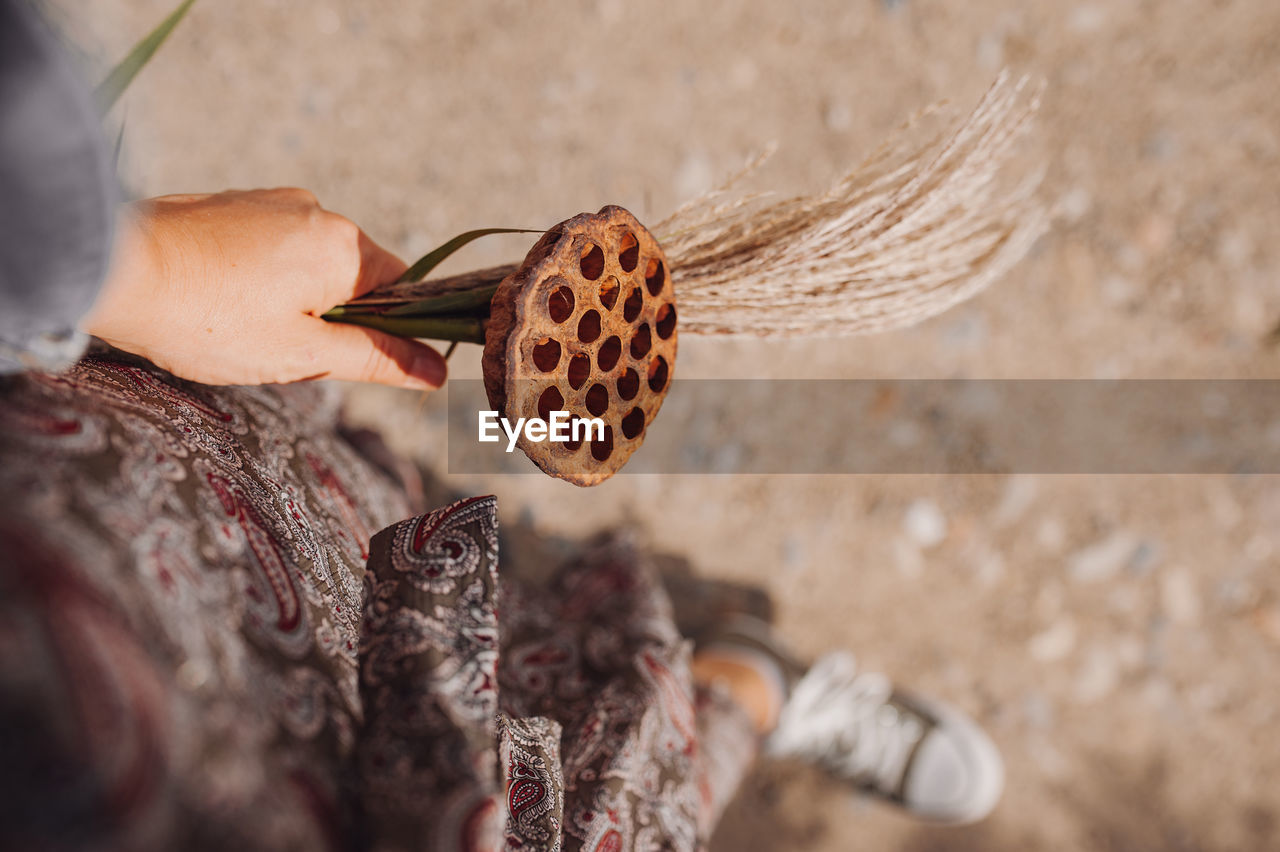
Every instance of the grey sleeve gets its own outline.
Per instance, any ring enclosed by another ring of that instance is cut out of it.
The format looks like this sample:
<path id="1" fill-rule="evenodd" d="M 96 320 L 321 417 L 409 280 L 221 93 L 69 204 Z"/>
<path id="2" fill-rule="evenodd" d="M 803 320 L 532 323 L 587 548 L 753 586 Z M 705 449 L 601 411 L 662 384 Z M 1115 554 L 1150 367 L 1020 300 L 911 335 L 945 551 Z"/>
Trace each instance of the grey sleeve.
<path id="1" fill-rule="evenodd" d="M 66 366 L 81 354 L 87 340 L 75 327 L 89 310 L 106 275 L 111 248 L 113 218 L 117 192 L 113 165 L 103 138 L 101 123 L 89 92 L 46 23 L 26 0 L 0 0 L 0 372 Z"/>

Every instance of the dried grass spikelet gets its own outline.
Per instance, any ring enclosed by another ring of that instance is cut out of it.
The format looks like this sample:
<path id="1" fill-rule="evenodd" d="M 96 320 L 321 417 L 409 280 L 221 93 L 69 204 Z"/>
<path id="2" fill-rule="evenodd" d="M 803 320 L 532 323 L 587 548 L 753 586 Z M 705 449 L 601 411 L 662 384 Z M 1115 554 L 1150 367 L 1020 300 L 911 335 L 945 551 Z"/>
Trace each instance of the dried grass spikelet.
<path id="1" fill-rule="evenodd" d="M 671 263 L 671 275 L 681 301 L 681 326 L 683 333 L 767 336 L 844 336 L 906 326 L 942 312 L 982 290 L 1017 262 L 1046 227 L 1047 216 L 1033 198 L 1039 175 L 1003 192 L 997 179 L 1015 141 L 1025 132 L 1038 105 L 1041 87 L 1003 71 L 972 112 L 949 136 L 938 136 L 922 147 L 909 147 L 906 133 L 882 148 L 824 194 L 768 203 L 760 196 L 731 196 L 731 188 L 760 165 L 760 157 L 718 191 L 691 201 L 655 228 Z"/>

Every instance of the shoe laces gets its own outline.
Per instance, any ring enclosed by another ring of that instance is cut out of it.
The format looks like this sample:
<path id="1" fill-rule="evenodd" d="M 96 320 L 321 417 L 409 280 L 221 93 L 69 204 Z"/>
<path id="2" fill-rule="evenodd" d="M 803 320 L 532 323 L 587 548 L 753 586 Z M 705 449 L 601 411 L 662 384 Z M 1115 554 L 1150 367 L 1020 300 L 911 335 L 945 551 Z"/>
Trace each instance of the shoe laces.
<path id="1" fill-rule="evenodd" d="M 925 732 L 921 720 L 891 704 L 892 684 L 882 673 L 858 672 L 855 658 L 847 652 L 833 652 L 819 659 L 794 687 L 765 748 L 770 754 L 814 762 L 849 781 L 891 795 L 900 789 L 909 757 Z"/>

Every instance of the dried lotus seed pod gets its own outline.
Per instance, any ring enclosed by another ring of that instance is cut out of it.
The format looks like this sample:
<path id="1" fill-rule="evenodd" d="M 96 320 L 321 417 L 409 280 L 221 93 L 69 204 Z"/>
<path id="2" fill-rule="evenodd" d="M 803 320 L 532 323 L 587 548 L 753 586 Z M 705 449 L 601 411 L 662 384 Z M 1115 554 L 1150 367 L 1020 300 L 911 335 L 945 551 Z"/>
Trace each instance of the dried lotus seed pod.
<path id="1" fill-rule="evenodd" d="M 493 297 L 483 356 L 483 372 L 487 396 L 494 409 L 514 423 L 518 417 L 549 419 L 553 411 L 565 410 L 571 418 L 599 418 L 606 423 L 603 440 L 532 442 L 522 432 L 517 444 L 542 471 L 580 486 L 597 485 L 619 470 L 642 443 L 646 429 L 660 409 L 671 380 L 677 348 L 675 296 L 665 256 L 654 237 L 624 208 L 608 205 L 595 214 L 581 214 L 547 230 L 516 271 L 502 281 Z"/>

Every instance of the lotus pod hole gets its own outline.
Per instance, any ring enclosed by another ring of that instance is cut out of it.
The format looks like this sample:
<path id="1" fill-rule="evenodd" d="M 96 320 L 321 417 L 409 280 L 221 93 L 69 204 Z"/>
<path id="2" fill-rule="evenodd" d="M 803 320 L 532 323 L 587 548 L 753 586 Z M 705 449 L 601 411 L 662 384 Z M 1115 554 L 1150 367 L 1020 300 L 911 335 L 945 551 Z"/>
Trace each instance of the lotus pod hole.
<path id="1" fill-rule="evenodd" d="M 637 238 L 628 230 L 622 235 L 618 257 L 619 266 L 627 273 L 634 271 L 638 263 L 639 255 L 639 244 Z"/>
<path id="2" fill-rule="evenodd" d="M 617 335 L 613 335 L 602 344 L 597 354 L 597 365 L 602 372 L 608 372 L 612 370 L 620 358 L 622 349 L 621 340 Z"/>
<path id="3" fill-rule="evenodd" d="M 599 291 L 599 299 L 601 304 L 606 311 L 612 311 L 618 302 L 620 285 L 616 277 L 610 276 L 601 283 Z"/>

